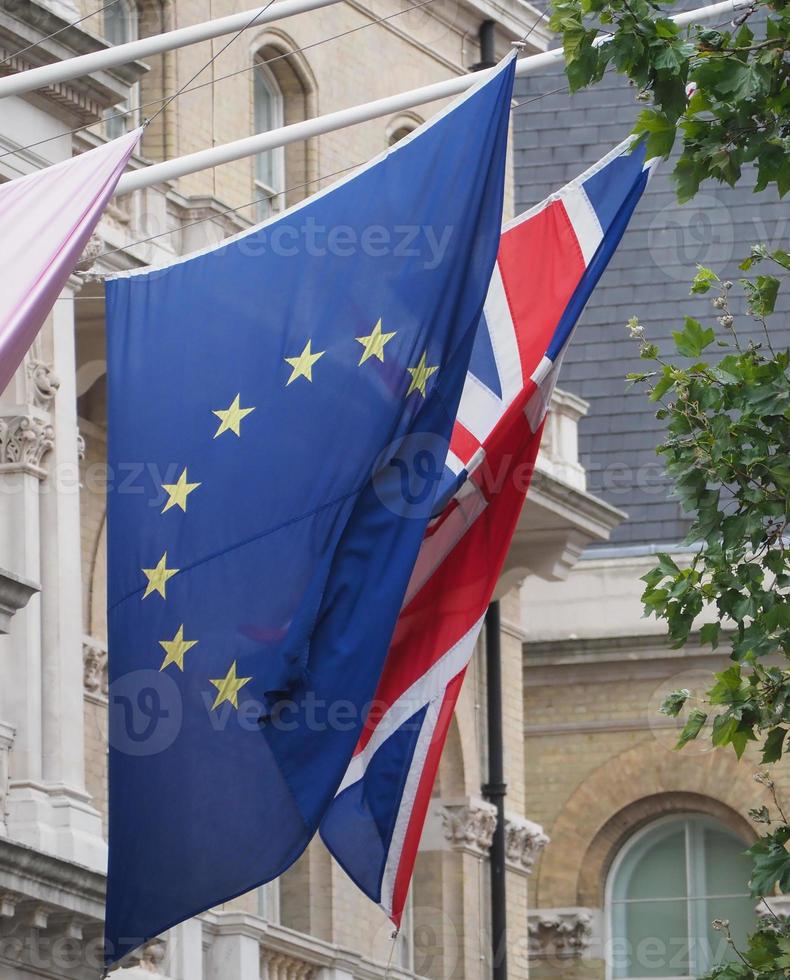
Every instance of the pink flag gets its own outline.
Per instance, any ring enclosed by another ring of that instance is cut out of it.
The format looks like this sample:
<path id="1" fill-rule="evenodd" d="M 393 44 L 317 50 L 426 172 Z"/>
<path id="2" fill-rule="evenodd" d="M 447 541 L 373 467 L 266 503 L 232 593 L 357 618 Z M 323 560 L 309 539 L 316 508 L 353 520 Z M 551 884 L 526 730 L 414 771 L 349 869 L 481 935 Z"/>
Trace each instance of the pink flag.
<path id="1" fill-rule="evenodd" d="M 123 137 L 98 148 L 0 186 L 0 393 L 6 388 L 35 338 L 78 260 L 143 131 L 139 129 Z"/>

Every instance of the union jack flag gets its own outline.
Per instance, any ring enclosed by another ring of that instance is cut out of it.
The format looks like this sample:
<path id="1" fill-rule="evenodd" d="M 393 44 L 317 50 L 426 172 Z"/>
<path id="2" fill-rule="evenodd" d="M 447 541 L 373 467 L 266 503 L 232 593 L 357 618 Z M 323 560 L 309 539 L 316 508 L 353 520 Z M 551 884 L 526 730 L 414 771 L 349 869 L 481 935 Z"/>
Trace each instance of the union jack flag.
<path id="1" fill-rule="evenodd" d="M 357 885 L 399 925 L 440 758 L 463 679 L 514 533 L 540 444 L 544 422 L 564 352 L 582 310 L 618 244 L 646 184 L 654 162 L 645 163 L 643 148 L 627 140 L 575 180 L 505 226 L 477 336 L 438 497 L 440 505 L 428 528 L 412 577 L 368 720 L 347 771 L 320 829 L 326 845 Z"/>

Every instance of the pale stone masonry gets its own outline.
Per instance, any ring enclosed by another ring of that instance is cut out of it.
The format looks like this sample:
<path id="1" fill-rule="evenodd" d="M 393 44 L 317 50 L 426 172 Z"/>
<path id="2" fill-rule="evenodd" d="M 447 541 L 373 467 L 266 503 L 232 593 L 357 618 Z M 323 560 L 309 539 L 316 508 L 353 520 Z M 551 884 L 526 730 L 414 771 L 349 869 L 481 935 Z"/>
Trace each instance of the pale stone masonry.
<path id="1" fill-rule="evenodd" d="M 258 212 L 249 204 L 260 195 L 254 161 L 247 159 L 114 200 L 35 347 L 7 391 L 0 393 L 0 854 L 0 974 L 12 980 L 40 977 L 94 980 L 99 976 L 107 817 L 106 480 L 106 383 L 103 288 L 96 275 L 183 255 L 249 226 Z M 479 650 L 469 671 L 439 773 L 403 929 L 393 948 L 391 924 L 359 893 L 318 842 L 278 881 L 175 928 L 131 957 L 119 975 L 140 980 L 336 980 L 421 977 L 478 980 L 490 976 L 488 854 L 493 830 L 491 805 L 481 798 L 486 776 L 485 676 Z M 495 19 L 497 55 L 529 30 L 530 49 L 544 48 L 549 38 L 536 10 L 521 0 L 435 0 L 416 9 L 404 0 L 345 1 L 243 34 L 147 129 L 134 168 L 249 135 L 255 127 L 253 64 L 264 59 L 284 124 L 467 72 L 479 59 L 477 35 L 482 21 Z M 580 399 L 557 392 L 532 493 L 503 573 L 503 654 L 510 977 L 525 980 L 529 971 L 528 880 L 547 839 L 538 821 L 545 809 L 531 787 L 523 734 L 527 720 L 522 692 L 523 611 L 515 588 L 526 575 L 555 581 L 568 575 L 587 543 L 606 540 L 623 515 L 588 493 L 578 455 L 577 424 L 587 408 Z M 99 144 L 114 124 L 100 118 L 117 106 L 144 104 L 139 115 L 148 116 L 227 42 L 227 37 L 71 82 L 22 99 L 6 100 L 0 116 L 0 180 L 11 179 Z M 435 112 L 435 105 L 291 146 L 282 155 L 273 208 L 287 206 L 380 151 Z M 35 41 L 39 45 L 0 66 L 0 74 L 102 47 L 101 16 L 62 31 L 66 23 L 101 6 L 84 0 L 19 0 L 0 9 L 0 62 Z M 112 34 L 150 34 L 246 8 L 247 0 L 119 0 L 127 19 Z M 506 210 L 512 209 L 513 192 L 509 166 Z"/>

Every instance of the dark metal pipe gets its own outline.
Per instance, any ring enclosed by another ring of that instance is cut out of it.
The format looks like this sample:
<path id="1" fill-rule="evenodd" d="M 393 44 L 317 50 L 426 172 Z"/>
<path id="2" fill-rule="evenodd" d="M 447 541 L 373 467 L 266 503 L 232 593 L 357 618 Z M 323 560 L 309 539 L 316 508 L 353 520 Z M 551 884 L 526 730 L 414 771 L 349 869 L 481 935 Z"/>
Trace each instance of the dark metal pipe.
<path id="1" fill-rule="evenodd" d="M 507 926 L 506 903 L 505 828 L 505 799 L 507 788 L 504 778 L 503 744 L 501 639 L 500 605 L 497 600 L 489 605 L 486 616 L 486 666 L 487 688 L 488 752 L 488 782 L 482 787 L 485 798 L 497 807 L 497 822 L 490 853 L 491 885 L 491 916 L 493 980 L 507 980 Z"/>
<path id="2" fill-rule="evenodd" d="M 497 63 L 495 39 L 495 31 L 496 25 L 495 21 L 489 19 L 482 22 L 479 28 L 478 34 L 480 50 L 480 61 L 476 64 L 472 66 L 472 72 L 494 67 Z"/>

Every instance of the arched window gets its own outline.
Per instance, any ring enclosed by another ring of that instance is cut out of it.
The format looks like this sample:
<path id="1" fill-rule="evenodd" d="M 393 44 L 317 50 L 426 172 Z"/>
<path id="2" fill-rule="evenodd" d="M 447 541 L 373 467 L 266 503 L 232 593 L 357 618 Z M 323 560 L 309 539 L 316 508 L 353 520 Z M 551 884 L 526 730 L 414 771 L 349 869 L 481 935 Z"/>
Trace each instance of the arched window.
<path id="1" fill-rule="evenodd" d="M 409 135 L 422 124 L 423 120 L 414 113 L 407 113 L 398 116 L 391 120 L 386 129 L 387 139 L 388 146 L 393 146 Z"/>
<path id="2" fill-rule="evenodd" d="M 259 220 L 264 220 L 283 207 L 283 193 L 285 189 L 285 154 L 282 146 L 257 154 L 254 164 L 255 197 L 258 201 L 257 212 Z M 256 133 L 266 132 L 284 125 L 284 113 L 282 92 L 272 71 L 259 58 L 256 62 L 254 77 L 254 125 Z"/>
<path id="3" fill-rule="evenodd" d="M 414 127 L 409 127 L 403 126 L 389 134 L 388 143 L 389 141 L 389 146 L 393 146 L 412 133 Z"/>
<path id="4" fill-rule="evenodd" d="M 715 965 L 733 958 L 724 932 L 713 929 L 713 920 L 728 920 L 736 944 L 742 945 L 756 918 L 755 900 L 749 896 L 750 859 L 744 854 L 747 845 L 729 829 L 705 816 L 691 815 L 658 820 L 631 838 L 613 863 L 607 886 L 608 938 L 608 980 L 633 980 L 701 977 Z"/>
<path id="5" fill-rule="evenodd" d="M 105 8 L 103 19 L 103 34 L 107 43 L 114 46 L 126 43 L 137 39 L 138 33 L 137 11 L 132 0 L 118 0 Z M 138 103 L 137 95 L 138 87 L 134 85 L 129 98 L 105 111 L 105 131 L 108 138 L 113 139 L 123 135 L 130 129 L 134 121 L 133 114 L 124 115 L 132 108 L 132 103 Z"/>

